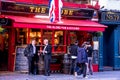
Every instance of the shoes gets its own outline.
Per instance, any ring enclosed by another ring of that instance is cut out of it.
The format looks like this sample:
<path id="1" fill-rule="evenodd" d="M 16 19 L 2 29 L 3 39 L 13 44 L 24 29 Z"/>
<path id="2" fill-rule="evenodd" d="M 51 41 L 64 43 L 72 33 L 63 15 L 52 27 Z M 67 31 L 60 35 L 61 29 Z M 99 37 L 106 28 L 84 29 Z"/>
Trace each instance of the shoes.
<path id="1" fill-rule="evenodd" d="M 75 78 L 76 77 L 78 76 L 76 71 L 74 74 Z"/>
<path id="2" fill-rule="evenodd" d="M 88 77 L 86 76 L 82 78 L 88 79 Z"/>
<path id="3" fill-rule="evenodd" d="M 89 73 L 92 75 L 93 75 L 93 73 Z"/>
<path id="4" fill-rule="evenodd" d="M 27 74 L 32 75 L 32 73 L 30 72 Z"/>
<path id="5" fill-rule="evenodd" d="M 43 76 L 50 76 L 50 74 L 46 74 Z"/>

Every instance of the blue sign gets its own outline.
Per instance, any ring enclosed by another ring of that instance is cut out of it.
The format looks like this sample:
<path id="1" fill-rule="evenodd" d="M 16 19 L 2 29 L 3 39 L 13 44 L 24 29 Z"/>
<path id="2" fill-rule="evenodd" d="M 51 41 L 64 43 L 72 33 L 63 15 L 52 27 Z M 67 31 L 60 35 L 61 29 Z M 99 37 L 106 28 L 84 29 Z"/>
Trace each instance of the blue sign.
<path id="1" fill-rule="evenodd" d="M 120 12 L 108 11 L 102 11 L 100 12 L 99 13 L 99 22 L 104 23 L 109 23 L 114 24 L 112 23 L 116 24 L 114 23 L 119 24 L 120 24 Z"/>

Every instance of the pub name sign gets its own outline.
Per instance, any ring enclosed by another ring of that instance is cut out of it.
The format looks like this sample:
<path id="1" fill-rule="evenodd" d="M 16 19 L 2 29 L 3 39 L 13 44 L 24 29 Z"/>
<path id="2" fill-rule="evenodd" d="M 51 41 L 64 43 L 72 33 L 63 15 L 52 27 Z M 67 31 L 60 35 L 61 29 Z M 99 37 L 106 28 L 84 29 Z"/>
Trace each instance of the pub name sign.
<path id="1" fill-rule="evenodd" d="M 99 21 L 103 23 L 117 23 L 118 24 L 119 23 L 120 25 L 120 12 L 110 11 L 100 11 L 99 14 Z"/>
<path id="2" fill-rule="evenodd" d="M 48 15 L 49 11 L 49 9 L 47 5 L 38 5 L 28 4 L 24 4 L 9 2 L 1 2 L 1 7 L 2 5 L 1 12 L 8 12 L 17 13 L 21 13 L 26 14 L 24 13 L 38 14 L 44 14 Z M 65 6 L 62 10 L 62 16 L 69 17 L 80 18 L 91 19 L 93 16 L 94 10 L 92 9 L 87 9 L 73 8 L 65 8 Z"/>

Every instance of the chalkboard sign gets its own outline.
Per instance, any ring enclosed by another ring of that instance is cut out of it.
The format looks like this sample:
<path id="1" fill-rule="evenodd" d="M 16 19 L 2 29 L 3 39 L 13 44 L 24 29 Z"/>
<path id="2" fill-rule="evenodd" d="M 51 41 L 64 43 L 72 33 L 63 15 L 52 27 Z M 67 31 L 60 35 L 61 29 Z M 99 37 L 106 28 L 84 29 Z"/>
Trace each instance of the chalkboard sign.
<path id="1" fill-rule="evenodd" d="M 17 46 L 16 49 L 16 56 L 15 67 L 15 71 L 26 72 L 28 72 L 28 62 L 27 57 L 24 56 L 24 54 L 25 46 Z"/>

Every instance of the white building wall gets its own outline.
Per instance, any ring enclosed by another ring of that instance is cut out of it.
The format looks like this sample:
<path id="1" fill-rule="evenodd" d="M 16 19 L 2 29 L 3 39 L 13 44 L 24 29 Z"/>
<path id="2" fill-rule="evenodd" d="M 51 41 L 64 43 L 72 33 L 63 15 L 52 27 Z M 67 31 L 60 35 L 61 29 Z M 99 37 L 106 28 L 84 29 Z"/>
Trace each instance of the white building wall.
<path id="1" fill-rule="evenodd" d="M 105 10 L 106 9 L 111 10 L 109 9 L 116 10 L 120 10 L 120 0 L 99 0 L 99 3 L 102 8 L 103 5 Z"/>

